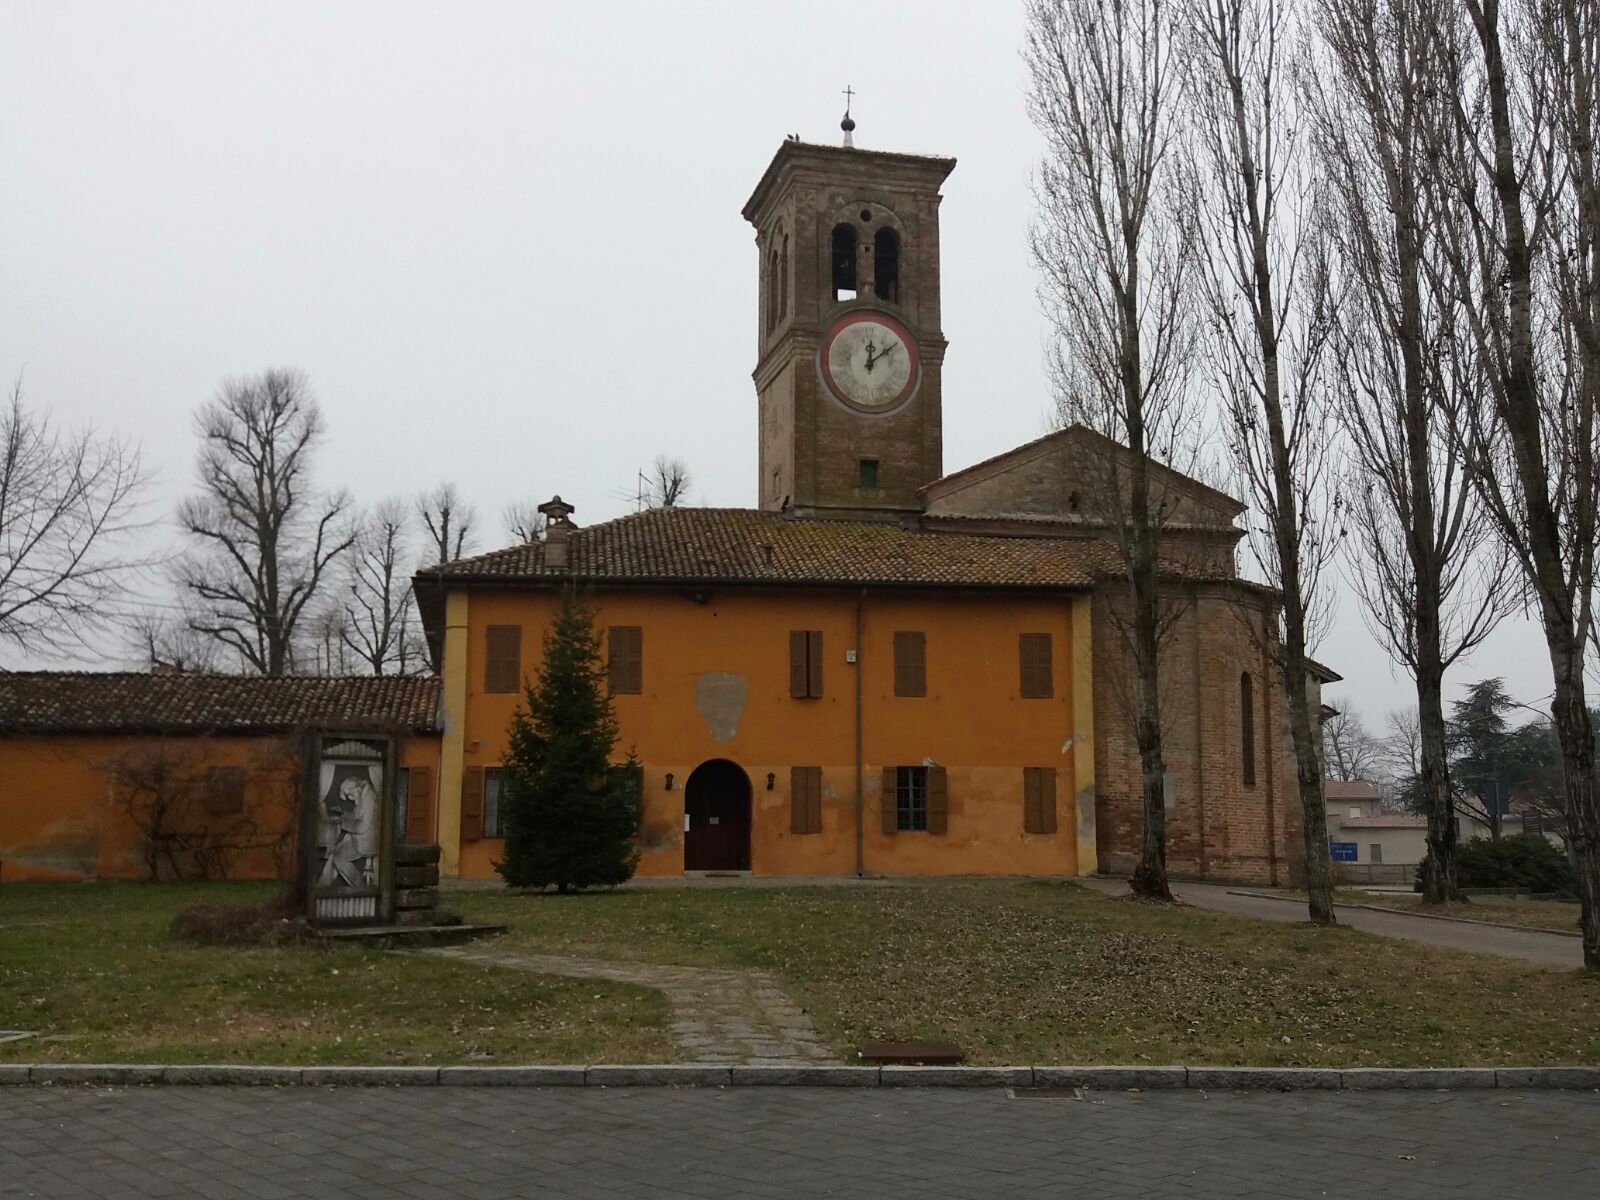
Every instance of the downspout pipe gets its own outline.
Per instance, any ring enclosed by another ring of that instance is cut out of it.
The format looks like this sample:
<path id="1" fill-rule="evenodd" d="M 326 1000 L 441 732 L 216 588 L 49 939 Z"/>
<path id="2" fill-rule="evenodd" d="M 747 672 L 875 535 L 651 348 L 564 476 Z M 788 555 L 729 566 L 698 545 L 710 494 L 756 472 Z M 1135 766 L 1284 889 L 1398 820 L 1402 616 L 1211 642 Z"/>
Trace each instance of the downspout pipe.
<path id="1" fill-rule="evenodd" d="M 867 593 L 864 588 L 859 595 L 856 607 L 854 636 L 855 654 L 855 862 L 857 878 L 864 877 L 864 782 L 863 651 L 864 605 Z"/>

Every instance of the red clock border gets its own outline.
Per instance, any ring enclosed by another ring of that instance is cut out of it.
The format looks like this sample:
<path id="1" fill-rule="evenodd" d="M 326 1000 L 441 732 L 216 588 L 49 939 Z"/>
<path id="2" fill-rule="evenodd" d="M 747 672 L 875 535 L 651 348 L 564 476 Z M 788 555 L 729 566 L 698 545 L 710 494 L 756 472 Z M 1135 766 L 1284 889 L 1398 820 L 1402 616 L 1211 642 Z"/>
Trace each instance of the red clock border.
<path id="1" fill-rule="evenodd" d="M 824 383 L 832 397 L 854 411 L 872 415 L 884 414 L 897 410 L 911 397 L 920 380 L 920 354 L 915 340 L 900 320 L 882 310 L 870 309 L 858 309 L 846 314 L 835 321 L 828 329 L 818 349 L 818 369 Z M 880 405 L 864 405 L 849 398 L 833 377 L 829 361 L 831 347 L 837 336 L 850 325 L 870 321 L 887 326 L 897 333 L 906 347 L 911 366 L 905 386 L 890 402 Z"/>

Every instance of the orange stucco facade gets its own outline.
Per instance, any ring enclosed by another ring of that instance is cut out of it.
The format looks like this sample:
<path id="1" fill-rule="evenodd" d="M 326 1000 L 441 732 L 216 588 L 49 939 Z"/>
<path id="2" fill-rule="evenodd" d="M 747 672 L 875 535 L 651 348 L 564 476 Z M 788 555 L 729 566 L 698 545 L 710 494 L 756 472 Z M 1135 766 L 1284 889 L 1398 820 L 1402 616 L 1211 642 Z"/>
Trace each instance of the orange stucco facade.
<path id="1" fill-rule="evenodd" d="M 120 734 L 0 737 L 0 882 L 146 878 L 148 873 L 143 835 L 119 797 L 119 765 L 147 761 L 158 755 L 182 764 L 184 773 L 202 777 L 213 766 L 243 769 L 243 792 L 238 813 L 207 814 L 199 803 L 191 806 L 191 821 L 209 821 L 236 829 L 242 848 L 230 856 L 225 874 L 234 879 L 282 878 L 293 865 L 293 839 L 299 771 L 296 741 L 280 736 L 157 736 Z M 427 768 L 411 778 L 438 780 L 439 738 L 414 734 L 402 741 L 401 766 Z M 198 868 L 180 857 L 180 866 L 187 875 Z M 433 809 L 433 795 L 414 799 Z M 162 878 L 170 877 L 170 866 L 162 865 Z"/>
<path id="2" fill-rule="evenodd" d="M 1077 791 L 1093 764 L 1073 747 L 1089 701 L 1075 692 L 1074 635 L 1086 640 L 1087 599 L 1064 595 L 727 588 L 711 594 L 639 588 L 596 591 L 586 596 L 602 635 L 613 624 L 642 630 L 641 691 L 613 698 L 620 731 L 614 758 L 636 753 L 644 769 L 640 875 L 674 875 L 685 871 L 685 783 L 700 764 L 721 759 L 737 764 L 751 784 L 748 867 L 753 874 L 1001 874 L 1072 875 L 1094 867 L 1080 858 Z M 543 635 L 560 602 L 557 590 L 474 588 L 452 592 L 445 658 L 445 757 L 440 771 L 448 791 L 468 768 L 498 766 L 520 694 L 485 691 L 489 626 L 520 626 L 523 675 L 536 672 Z M 946 832 L 884 832 L 883 770 L 901 766 L 943 766 L 949 784 Z M 459 799 L 441 802 L 440 836 L 446 869 L 467 877 L 489 877 L 503 844 L 497 837 L 451 836 L 460 823 Z M 1049 633 L 1054 647 L 1051 697 L 1022 699 L 1019 675 L 1019 634 Z M 822 696 L 798 699 L 790 695 L 790 631 L 821 632 Z M 926 644 L 926 695 L 895 695 L 892 640 L 896 631 L 921 632 Z M 1029 833 L 1024 822 L 1024 767 L 1056 770 L 1055 832 Z M 821 768 L 821 831 L 792 833 L 791 769 Z M 1092 826 L 1083 852 L 1093 855 Z"/>

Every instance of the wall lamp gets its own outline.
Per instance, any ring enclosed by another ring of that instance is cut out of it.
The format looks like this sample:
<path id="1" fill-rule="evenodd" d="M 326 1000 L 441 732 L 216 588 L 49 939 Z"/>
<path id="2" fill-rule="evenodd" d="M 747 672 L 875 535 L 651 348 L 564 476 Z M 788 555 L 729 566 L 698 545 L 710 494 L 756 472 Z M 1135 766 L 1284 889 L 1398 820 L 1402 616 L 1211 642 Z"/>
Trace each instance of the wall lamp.
<path id="1" fill-rule="evenodd" d="M 674 773 L 668 772 L 665 777 L 665 790 L 672 791 L 674 786 Z"/>
<path id="2" fill-rule="evenodd" d="M 770 791 L 774 790 L 775 780 L 775 773 L 769 771 L 766 776 L 766 789 Z"/>

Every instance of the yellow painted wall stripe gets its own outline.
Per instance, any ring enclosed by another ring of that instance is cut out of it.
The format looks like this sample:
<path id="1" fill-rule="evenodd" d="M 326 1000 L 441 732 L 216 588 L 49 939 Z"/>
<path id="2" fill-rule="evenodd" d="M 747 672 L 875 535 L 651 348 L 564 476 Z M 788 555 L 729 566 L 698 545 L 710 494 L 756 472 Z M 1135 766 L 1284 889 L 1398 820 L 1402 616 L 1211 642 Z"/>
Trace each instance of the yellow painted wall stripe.
<path id="1" fill-rule="evenodd" d="M 456 878 L 460 873 L 461 794 L 467 721 L 468 638 L 468 594 L 464 589 L 447 593 L 443 654 L 443 690 L 444 730 L 441 749 L 438 824 L 438 840 L 441 847 L 440 874 Z"/>
<path id="2" fill-rule="evenodd" d="M 1071 601 L 1071 650 L 1073 737 L 1074 790 L 1077 825 L 1077 869 L 1079 875 L 1093 875 L 1098 869 L 1095 799 L 1094 709 L 1091 608 L 1092 596 L 1077 595 Z"/>

